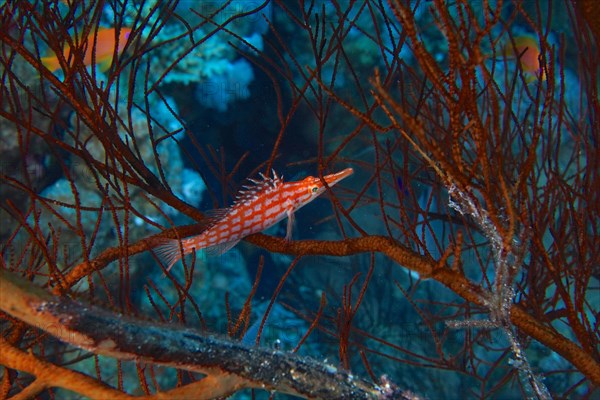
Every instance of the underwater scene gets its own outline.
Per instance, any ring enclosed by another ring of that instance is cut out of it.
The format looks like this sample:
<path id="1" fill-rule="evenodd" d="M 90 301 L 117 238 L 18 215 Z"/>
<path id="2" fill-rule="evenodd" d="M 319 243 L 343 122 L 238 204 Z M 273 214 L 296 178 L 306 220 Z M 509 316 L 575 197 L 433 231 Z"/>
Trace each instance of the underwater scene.
<path id="1" fill-rule="evenodd" d="M 0 0 L 0 398 L 29 399 L 599 399 L 600 393 L 600 5 L 595 0 Z"/>

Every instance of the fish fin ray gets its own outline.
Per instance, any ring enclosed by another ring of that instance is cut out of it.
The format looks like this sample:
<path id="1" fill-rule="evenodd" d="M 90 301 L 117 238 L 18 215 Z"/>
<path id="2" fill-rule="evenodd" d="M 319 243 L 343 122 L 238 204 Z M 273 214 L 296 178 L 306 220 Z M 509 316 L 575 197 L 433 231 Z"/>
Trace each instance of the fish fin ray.
<path id="1" fill-rule="evenodd" d="M 258 180 L 250 178 L 248 178 L 249 184 L 243 185 L 241 189 L 236 193 L 235 200 L 232 206 L 233 207 L 239 204 L 252 200 L 260 195 L 265 192 L 276 188 L 282 184 L 282 177 L 278 176 L 273 171 L 273 178 L 268 177 L 261 173 L 259 174 L 262 180 Z"/>
<path id="2" fill-rule="evenodd" d="M 176 239 L 163 239 L 159 245 L 154 248 L 154 252 L 165 265 L 167 265 L 167 271 L 169 271 L 175 263 L 181 259 L 184 254 L 185 256 L 182 246 L 180 246 L 180 241 Z"/>
<path id="3" fill-rule="evenodd" d="M 289 209 L 286 211 L 288 220 L 287 223 L 285 240 L 289 242 L 290 241 L 292 240 L 293 224 L 294 226 L 295 217 L 293 209 Z"/>
<path id="4" fill-rule="evenodd" d="M 211 226 L 218 221 L 222 219 L 232 210 L 228 207 L 225 208 L 220 208 L 208 210 L 204 212 L 206 218 L 205 222 L 204 219 L 201 224 L 207 228 Z"/>
<path id="5" fill-rule="evenodd" d="M 226 252 L 232 248 L 237 244 L 239 243 L 240 239 L 230 241 L 226 242 L 217 244 L 209 247 L 207 247 L 204 249 L 207 256 L 217 256 L 222 254 Z"/>

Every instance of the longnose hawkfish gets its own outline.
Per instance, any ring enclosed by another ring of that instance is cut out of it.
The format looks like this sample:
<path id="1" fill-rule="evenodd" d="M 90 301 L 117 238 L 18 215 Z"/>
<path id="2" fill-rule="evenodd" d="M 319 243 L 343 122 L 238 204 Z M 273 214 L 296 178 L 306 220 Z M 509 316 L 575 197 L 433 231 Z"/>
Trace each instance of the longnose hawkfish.
<path id="1" fill-rule="evenodd" d="M 203 232 L 198 235 L 181 240 L 168 239 L 154 250 L 166 264 L 168 270 L 184 255 L 204 249 L 207 255 L 219 255 L 234 247 L 240 240 L 247 236 L 261 231 L 288 217 L 286 239 L 291 241 L 294 212 L 313 200 L 325 191 L 326 187 L 320 178 L 311 176 L 299 181 L 284 183 L 282 178 L 273 171 L 273 177 L 269 178 L 260 173 L 262 180 L 248 179 L 253 183 L 244 187 L 237 195 L 234 204 L 227 208 L 210 211 L 207 227 Z M 323 179 L 330 188 L 353 173 L 353 168 L 347 168 L 342 171 L 324 176 Z"/>

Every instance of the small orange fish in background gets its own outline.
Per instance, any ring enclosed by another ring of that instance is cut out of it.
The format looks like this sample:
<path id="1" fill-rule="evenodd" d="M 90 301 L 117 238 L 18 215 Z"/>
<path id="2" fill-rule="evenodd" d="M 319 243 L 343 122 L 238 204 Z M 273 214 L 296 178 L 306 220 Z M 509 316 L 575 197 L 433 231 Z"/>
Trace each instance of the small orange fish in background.
<path id="1" fill-rule="evenodd" d="M 104 72 L 109 69 L 112 63 L 117 43 L 116 28 L 99 28 L 97 32 L 92 31 L 86 40 L 86 44 L 81 46 L 85 49 L 84 65 L 91 66 L 93 58 L 92 56 L 95 52 L 95 61 L 101 71 Z M 122 28 L 119 30 L 117 54 L 121 54 L 124 49 L 128 39 L 131 33 L 131 29 L 127 28 Z M 61 68 L 58 58 L 55 54 L 42 57 L 41 61 L 47 68 L 53 72 Z M 70 59 L 70 49 L 68 44 L 64 45 L 63 52 L 66 61 Z M 96 38 L 93 37 L 96 32 Z"/>
<path id="2" fill-rule="evenodd" d="M 511 42 L 510 40 L 503 46 L 503 55 L 509 59 L 517 59 L 521 66 L 522 71 L 526 74 L 526 78 L 529 82 L 535 79 L 541 79 L 543 82 L 546 78 L 540 60 L 541 53 L 539 43 L 536 37 L 528 35 L 515 36 Z"/>

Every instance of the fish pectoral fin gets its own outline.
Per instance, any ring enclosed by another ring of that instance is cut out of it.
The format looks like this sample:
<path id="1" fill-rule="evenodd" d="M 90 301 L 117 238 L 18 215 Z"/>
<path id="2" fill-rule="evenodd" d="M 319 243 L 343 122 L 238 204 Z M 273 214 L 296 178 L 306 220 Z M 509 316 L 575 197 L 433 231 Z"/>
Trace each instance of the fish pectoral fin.
<path id="1" fill-rule="evenodd" d="M 295 219 L 294 212 L 293 208 L 289 208 L 286 212 L 288 220 L 287 222 L 287 226 L 285 240 L 287 241 L 291 241 L 292 237 L 292 233 L 294 221 Z"/>
<path id="2" fill-rule="evenodd" d="M 217 256 L 222 254 L 226 252 L 232 248 L 238 243 L 239 243 L 240 239 L 235 239 L 237 240 L 234 240 L 218 244 L 208 247 L 204 248 L 206 256 Z"/>

